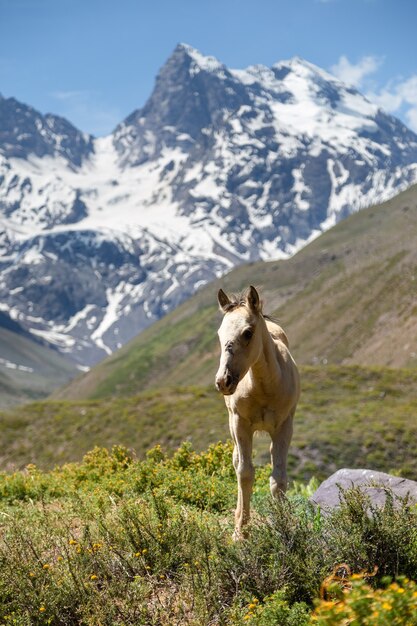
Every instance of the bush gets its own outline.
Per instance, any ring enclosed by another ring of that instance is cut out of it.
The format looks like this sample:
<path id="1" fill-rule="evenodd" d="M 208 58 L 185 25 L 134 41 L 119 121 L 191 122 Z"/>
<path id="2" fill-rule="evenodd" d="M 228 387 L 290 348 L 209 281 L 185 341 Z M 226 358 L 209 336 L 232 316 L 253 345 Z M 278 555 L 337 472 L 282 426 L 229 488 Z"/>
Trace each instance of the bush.
<path id="1" fill-rule="evenodd" d="M 332 585 L 332 591 L 335 596 L 334 600 L 320 600 L 312 617 L 312 623 L 318 626 L 343 626 L 348 623 L 357 626 L 411 626 L 417 624 L 417 584 L 405 577 L 398 577 L 393 583 L 391 578 L 383 578 L 383 588 L 373 589 L 360 574 L 352 577 L 351 587 L 346 587 L 342 590 L 339 586 Z"/>
<path id="2" fill-rule="evenodd" d="M 0 546 L 0 623 L 20 625 L 145 625 L 236 626 L 250 622 L 259 626 L 303 626 L 307 624 L 345 624 L 350 619 L 359 619 L 361 606 L 392 620 L 375 624 L 401 624 L 396 619 L 414 620 L 415 584 L 409 581 L 417 578 L 417 515 L 407 502 L 395 502 L 389 495 L 385 508 L 374 510 L 358 490 L 345 491 L 341 509 L 325 517 L 307 501 L 312 488 L 296 485 L 289 495 L 273 502 L 268 494 L 267 469 L 257 471 L 253 516 L 246 540 L 235 543 L 231 540 L 236 492 L 236 484 L 229 445 L 219 444 L 198 455 L 186 443 L 170 458 L 158 446 L 150 451 L 144 461 L 136 461 L 125 448 L 95 449 L 79 464 L 69 464 L 45 474 L 32 466 L 16 474 L 3 474 L 0 478 L 2 508 Z M 353 574 L 349 593 L 337 588 L 316 604 L 321 584 L 342 560 Z M 355 578 L 362 570 L 372 571 L 376 565 L 378 572 L 372 579 Z"/>

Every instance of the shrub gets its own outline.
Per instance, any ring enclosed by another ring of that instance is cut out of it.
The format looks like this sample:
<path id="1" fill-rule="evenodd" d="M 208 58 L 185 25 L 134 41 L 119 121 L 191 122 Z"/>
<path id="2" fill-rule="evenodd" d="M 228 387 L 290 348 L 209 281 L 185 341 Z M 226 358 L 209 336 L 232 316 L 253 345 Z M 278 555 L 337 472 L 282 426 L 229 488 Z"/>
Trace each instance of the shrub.
<path id="1" fill-rule="evenodd" d="M 150 451 L 144 461 L 136 461 L 125 448 L 95 449 L 79 464 L 70 464 L 46 473 L 30 466 L 23 472 L 0 476 L 0 494 L 3 500 L 0 543 L 0 623 L 20 625 L 149 625 L 167 626 L 176 623 L 192 626 L 212 625 L 305 626 L 320 591 L 320 585 L 338 563 L 345 561 L 347 570 L 357 573 L 378 567 L 378 574 L 365 582 L 352 576 L 351 591 L 345 593 L 338 588 L 316 605 L 313 623 L 337 625 L 341 614 L 346 623 L 363 606 L 393 620 L 374 624 L 401 624 L 393 619 L 415 618 L 405 606 L 414 602 L 417 555 L 417 516 L 413 507 L 388 495 L 384 509 L 374 509 L 358 490 L 345 491 L 340 509 L 325 517 L 307 501 L 313 486 L 297 485 L 278 501 L 272 501 L 268 493 L 267 467 L 257 471 L 252 522 L 245 540 L 234 544 L 231 539 L 236 488 L 230 445 L 219 444 L 198 455 L 186 443 L 170 458 L 158 446 Z"/>
<path id="2" fill-rule="evenodd" d="M 343 626 L 350 623 L 359 626 L 411 626 L 417 623 L 417 584 L 405 577 L 399 577 L 393 582 L 391 578 L 383 578 L 383 588 L 374 589 L 367 583 L 361 575 L 353 575 L 350 589 L 348 586 L 342 589 L 336 585 L 332 585 L 332 592 L 335 596 L 333 600 L 322 600 L 317 603 L 316 609 L 312 617 L 312 623 L 318 626 Z"/>

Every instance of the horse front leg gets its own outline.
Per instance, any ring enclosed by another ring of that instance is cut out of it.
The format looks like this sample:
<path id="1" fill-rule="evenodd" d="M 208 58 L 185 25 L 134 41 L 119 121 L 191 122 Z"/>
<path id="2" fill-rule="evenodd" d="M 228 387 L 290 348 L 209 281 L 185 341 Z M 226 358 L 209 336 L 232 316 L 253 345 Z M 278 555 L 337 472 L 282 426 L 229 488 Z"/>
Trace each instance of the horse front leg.
<path id="1" fill-rule="evenodd" d="M 270 478 L 270 490 L 273 497 L 277 498 L 282 494 L 286 492 L 287 486 L 287 461 L 288 451 L 293 432 L 293 423 L 294 411 L 292 411 L 288 417 L 280 427 L 273 433 L 271 446 L 270 446 L 272 470 Z"/>
<path id="2" fill-rule="evenodd" d="M 239 423 L 238 416 L 231 416 L 230 423 L 230 428 L 234 444 L 233 457 L 233 462 L 237 478 L 238 488 L 237 505 L 235 513 L 235 530 L 233 536 L 234 540 L 238 540 L 244 536 L 243 529 L 248 522 L 250 517 L 250 501 L 254 479 L 255 472 L 252 460 L 252 451 L 253 435 L 250 429 Z"/>

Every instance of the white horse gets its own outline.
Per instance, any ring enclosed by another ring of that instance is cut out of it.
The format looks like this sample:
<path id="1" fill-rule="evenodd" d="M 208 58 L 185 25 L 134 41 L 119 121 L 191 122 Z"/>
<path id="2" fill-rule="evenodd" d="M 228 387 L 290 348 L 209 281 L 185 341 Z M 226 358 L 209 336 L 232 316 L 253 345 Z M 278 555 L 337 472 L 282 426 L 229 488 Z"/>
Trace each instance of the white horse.
<path id="1" fill-rule="evenodd" d="M 287 489 L 287 456 L 293 430 L 293 419 L 300 392 L 299 374 L 295 363 L 289 351 L 287 337 L 280 326 L 262 313 L 262 305 L 256 290 L 252 285 L 243 296 L 229 298 L 221 288 L 218 293 L 218 301 L 224 317 L 218 332 L 221 348 L 220 364 L 215 380 L 216 388 L 223 394 L 229 414 L 229 426 L 234 445 L 233 461 L 238 483 L 238 495 L 235 516 L 235 539 L 241 538 L 243 526 L 250 520 L 250 500 L 254 478 L 254 468 L 252 460 L 253 435 L 255 431 L 267 431 L 272 439 L 270 448 L 272 468 L 270 483 L 271 494 L 276 498 Z"/>

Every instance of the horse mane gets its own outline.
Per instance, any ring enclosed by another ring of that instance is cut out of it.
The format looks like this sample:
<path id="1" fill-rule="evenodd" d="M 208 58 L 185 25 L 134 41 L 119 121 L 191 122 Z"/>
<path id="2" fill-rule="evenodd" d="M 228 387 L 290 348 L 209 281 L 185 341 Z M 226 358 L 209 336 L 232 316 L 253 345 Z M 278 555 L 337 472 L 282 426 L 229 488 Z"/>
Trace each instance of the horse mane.
<path id="1" fill-rule="evenodd" d="M 232 311 L 242 306 L 245 306 L 247 302 L 247 297 L 249 289 L 247 289 L 239 293 L 231 294 L 229 298 L 230 302 L 226 305 L 223 310 L 227 313 Z M 274 317 L 267 314 L 263 313 L 262 308 L 262 300 L 261 302 L 261 314 L 264 319 L 276 324 L 279 325 L 280 323 L 278 319 Z"/>
<path id="2" fill-rule="evenodd" d="M 230 312 L 241 306 L 245 306 L 247 301 L 247 294 L 248 290 L 243 291 L 237 294 L 231 294 L 229 297 L 229 302 L 222 308 L 226 313 Z"/>

